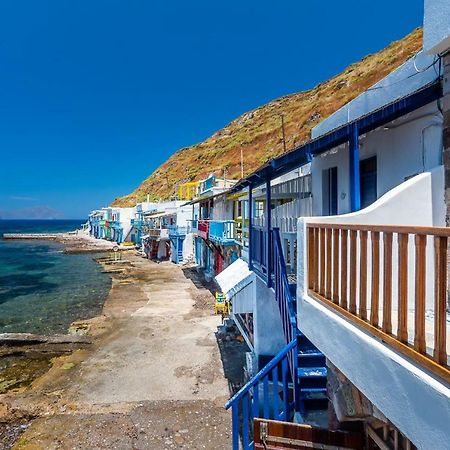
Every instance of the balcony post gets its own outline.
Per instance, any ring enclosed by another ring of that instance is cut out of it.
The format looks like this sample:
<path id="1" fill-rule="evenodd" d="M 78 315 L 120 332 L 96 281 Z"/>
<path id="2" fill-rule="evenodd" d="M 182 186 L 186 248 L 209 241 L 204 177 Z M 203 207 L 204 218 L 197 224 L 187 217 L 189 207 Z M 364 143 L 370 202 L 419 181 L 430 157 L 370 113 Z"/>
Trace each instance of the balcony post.
<path id="1" fill-rule="evenodd" d="M 358 127 L 355 123 L 350 126 L 349 153 L 349 160 L 350 168 L 349 166 L 350 178 L 350 192 L 351 212 L 359 211 L 361 207 L 360 194 L 360 170 L 359 163 L 359 132 Z"/>
<path id="2" fill-rule="evenodd" d="M 266 261 L 267 267 L 267 286 L 270 288 L 272 284 L 272 278 L 271 274 L 272 266 L 272 254 L 271 250 L 272 250 L 271 246 L 272 242 L 271 235 L 271 184 L 270 179 L 266 179 L 266 221 L 267 241 L 266 240 L 267 257 Z"/>
<path id="3" fill-rule="evenodd" d="M 251 270 L 253 269 L 252 256 L 253 258 L 252 251 L 252 242 L 253 238 L 252 234 L 252 225 L 253 205 L 252 184 L 250 184 L 249 187 L 248 207 L 249 219 L 249 231 L 248 229 L 249 237 L 249 245 L 248 249 L 249 259 L 249 269 Z"/>

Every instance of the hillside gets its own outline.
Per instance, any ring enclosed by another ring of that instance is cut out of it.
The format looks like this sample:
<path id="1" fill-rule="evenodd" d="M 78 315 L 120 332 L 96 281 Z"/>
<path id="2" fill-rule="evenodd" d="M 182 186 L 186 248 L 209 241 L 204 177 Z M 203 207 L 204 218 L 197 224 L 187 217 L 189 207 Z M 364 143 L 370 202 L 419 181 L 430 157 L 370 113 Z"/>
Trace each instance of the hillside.
<path id="1" fill-rule="evenodd" d="M 338 75 L 310 90 L 284 96 L 244 114 L 202 142 L 179 150 L 175 153 L 152 174 L 134 191 L 130 194 L 115 200 L 112 206 L 132 206 L 145 199 L 148 193 L 152 200 L 167 199 L 177 194 L 179 184 L 189 181 L 202 179 L 213 172 L 221 175 L 226 167 L 228 178 L 240 179 L 240 150 L 242 146 L 244 157 L 244 173 L 247 175 L 269 160 L 283 153 L 283 145 L 280 124 L 280 113 L 284 113 L 287 149 L 290 150 L 309 139 L 311 129 L 317 124 L 403 63 L 422 47 L 422 29 L 416 29 L 402 40 L 394 42 L 376 54 L 367 56 L 357 63 L 351 65 Z"/>

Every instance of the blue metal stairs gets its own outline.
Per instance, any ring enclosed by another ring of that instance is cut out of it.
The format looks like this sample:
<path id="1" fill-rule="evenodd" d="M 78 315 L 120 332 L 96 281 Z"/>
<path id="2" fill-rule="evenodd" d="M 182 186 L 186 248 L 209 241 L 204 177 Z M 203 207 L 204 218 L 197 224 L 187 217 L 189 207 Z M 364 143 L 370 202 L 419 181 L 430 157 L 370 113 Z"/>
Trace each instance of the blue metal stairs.
<path id="1" fill-rule="evenodd" d="M 274 264 L 278 264 L 277 276 L 285 278 L 285 282 L 288 288 L 283 291 L 283 283 L 274 283 L 275 287 L 275 295 L 278 302 L 285 302 L 291 306 L 284 309 L 279 304 L 281 314 L 283 309 L 290 312 L 291 318 L 291 323 L 295 325 L 295 330 L 292 330 L 293 337 L 297 342 L 297 356 L 296 373 L 297 377 L 294 390 L 296 412 L 300 414 L 304 420 L 310 411 L 328 410 L 327 383 L 327 372 L 326 359 L 323 353 L 318 350 L 299 329 L 301 326 L 301 319 L 297 318 L 296 291 L 296 281 L 295 277 L 286 273 L 284 258 L 282 253 L 280 235 L 278 229 L 274 229 L 273 234 Z"/>
<path id="2" fill-rule="evenodd" d="M 298 376 L 298 390 L 297 394 L 299 398 L 300 413 L 306 413 L 312 410 L 327 410 L 328 406 L 327 387 L 327 376 L 326 357 L 299 331 L 297 337 L 298 368 L 297 372 Z"/>
<path id="3" fill-rule="evenodd" d="M 324 427 L 328 419 L 327 376 L 326 358 L 307 338 L 301 331 L 301 317 L 297 317 L 295 277 L 287 274 L 280 238 L 279 230 L 274 228 L 272 232 L 273 268 L 273 277 L 267 285 L 273 288 L 281 317 L 286 346 L 273 358 L 226 403 L 225 409 L 232 408 L 232 450 L 253 449 L 252 431 L 253 419 L 257 417 L 288 422 L 295 421 Z"/>

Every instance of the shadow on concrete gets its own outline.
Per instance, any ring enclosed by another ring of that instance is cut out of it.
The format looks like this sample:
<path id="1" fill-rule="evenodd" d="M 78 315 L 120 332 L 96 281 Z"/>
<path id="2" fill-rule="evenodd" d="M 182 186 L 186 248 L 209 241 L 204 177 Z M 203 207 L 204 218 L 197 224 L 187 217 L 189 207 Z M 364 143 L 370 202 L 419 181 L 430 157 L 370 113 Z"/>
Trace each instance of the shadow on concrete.
<path id="1" fill-rule="evenodd" d="M 182 270 L 186 278 L 191 280 L 195 286 L 199 289 L 206 289 L 210 291 L 213 295 L 220 290 L 220 288 L 217 283 L 213 280 L 209 281 L 206 281 L 202 273 L 197 271 L 196 267 L 182 267 Z"/>
<path id="2" fill-rule="evenodd" d="M 215 334 L 221 357 L 225 377 L 227 380 L 231 397 L 245 384 L 245 373 L 244 368 L 246 365 L 246 352 L 250 351 L 249 347 L 242 338 L 237 328 L 231 320 L 226 320 L 224 325 L 220 326 Z"/>

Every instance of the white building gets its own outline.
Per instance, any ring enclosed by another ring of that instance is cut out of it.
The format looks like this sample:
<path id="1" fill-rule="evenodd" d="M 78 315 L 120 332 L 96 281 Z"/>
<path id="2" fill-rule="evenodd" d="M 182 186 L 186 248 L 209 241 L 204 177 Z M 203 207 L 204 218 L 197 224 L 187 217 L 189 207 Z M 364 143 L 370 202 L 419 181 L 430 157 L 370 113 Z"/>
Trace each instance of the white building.
<path id="1" fill-rule="evenodd" d="M 237 449 L 239 416 L 325 424 L 327 417 L 314 411 L 326 407 L 326 399 L 341 428 L 358 425 L 373 448 L 450 449 L 450 419 L 449 318 L 446 312 L 447 282 L 447 249 L 450 230 L 446 228 L 446 187 L 450 187 L 448 166 L 444 172 L 443 156 L 450 147 L 450 99 L 447 76 L 450 72 L 449 48 L 450 36 L 450 1 L 427 0 L 425 4 L 424 49 L 381 81 L 318 125 L 312 132 L 313 140 L 295 150 L 272 161 L 242 182 L 234 190 L 245 189 L 251 205 L 248 271 L 231 266 L 217 278 L 232 300 L 237 323 L 250 346 L 255 363 L 254 378 L 226 405 L 233 408 L 233 446 Z M 286 208 L 271 216 L 276 207 L 272 197 L 276 190 L 275 179 L 311 162 L 312 212 L 297 217 L 295 242 L 283 246 L 283 235 L 271 224 L 277 220 L 292 218 Z M 255 227 L 255 198 L 261 190 L 265 193 L 264 220 Z M 250 436 L 244 419 L 240 433 L 244 448 L 251 448 Z M 294 256 L 297 260 L 296 270 L 290 276 L 286 261 Z M 252 316 L 251 331 L 241 319 L 250 312 Z"/>

